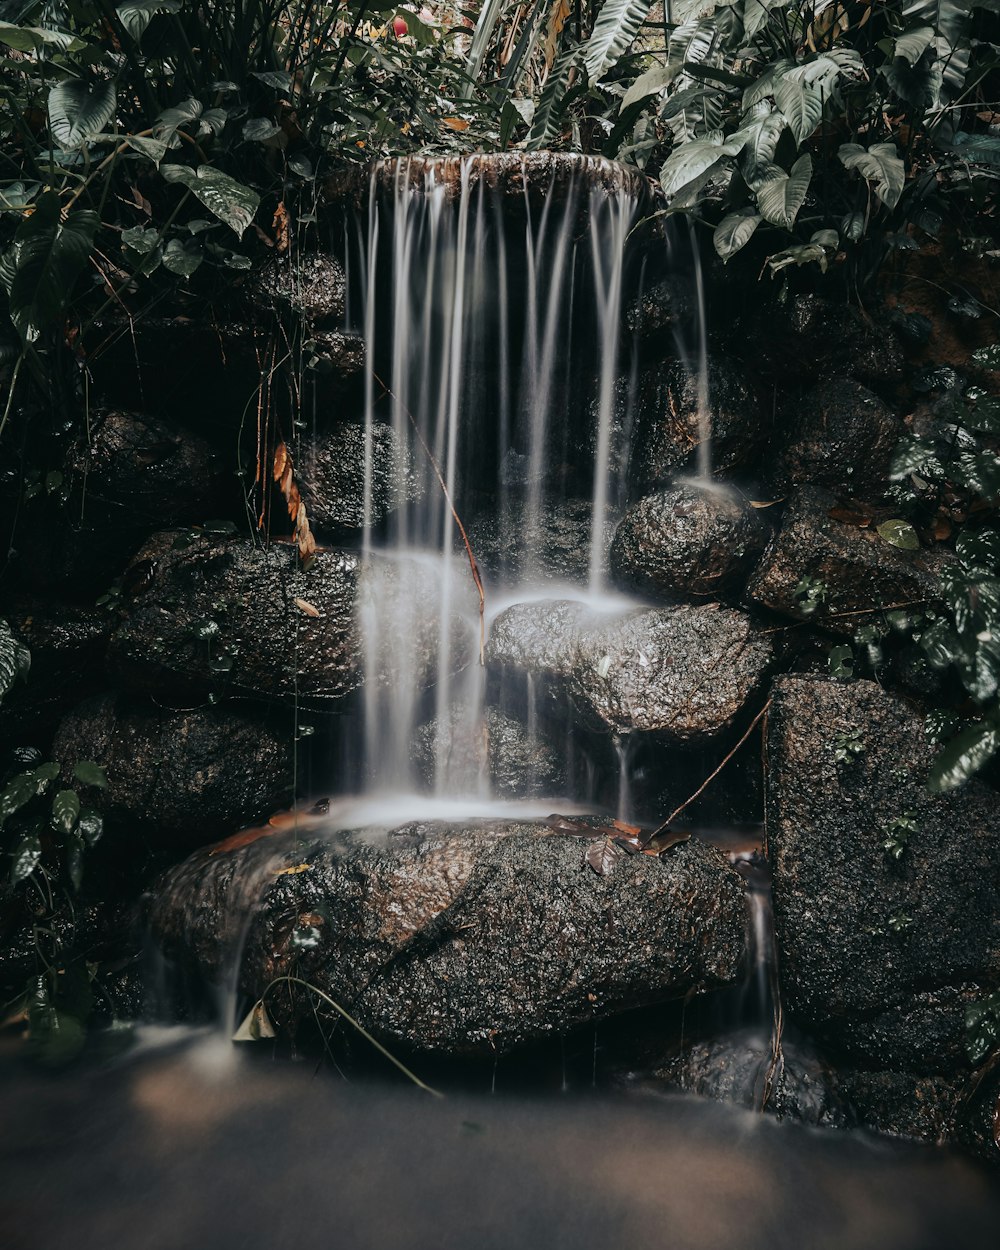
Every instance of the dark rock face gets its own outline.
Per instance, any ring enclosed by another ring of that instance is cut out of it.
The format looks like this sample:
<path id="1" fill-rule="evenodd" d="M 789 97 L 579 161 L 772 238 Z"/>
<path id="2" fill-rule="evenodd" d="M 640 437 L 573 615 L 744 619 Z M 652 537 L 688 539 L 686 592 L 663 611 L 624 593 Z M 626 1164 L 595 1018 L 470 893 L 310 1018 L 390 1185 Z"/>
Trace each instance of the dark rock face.
<path id="1" fill-rule="evenodd" d="M 776 1056 L 766 1035 L 752 1030 L 741 1030 L 725 1037 L 688 1043 L 652 1071 L 631 1074 L 626 1084 L 679 1090 L 758 1110 L 765 1109 L 780 1119 L 790 1118 L 807 1123 L 844 1127 L 852 1121 L 847 1105 L 836 1092 L 833 1074 L 810 1052 L 785 1043 Z"/>
<path id="2" fill-rule="evenodd" d="M 150 533 L 165 526 L 200 523 L 225 512 L 230 500 L 214 451 L 205 441 L 160 418 L 123 411 L 105 411 L 92 416 L 89 442 L 85 439 L 70 448 L 63 466 L 63 509 L 47 496 L 30 501 L 15 537 L 21 571 L 29 582 L 42 586 L 57 585 L 67 593 L 90 594 L 95 600 L 122 571 L 129 559 Z"/>
<path id="3" fill-rule="evenodd" d="M 858 383 L 834 378 L 805 394 L 786 418 L 788 441 L 780 453 L 775 469 L 775 485 L 780 491 L 788 483 L 813 485 L 845 490 L 865 498 L 881 492 L 887 479 L 892 453 L 904 431 L 904 425 L 877 396 Z"/>
<path id="4" fill-rule="evenodd" d="M 293 258 L 274 259 L 254 278 L 251 289 L 251 299 L 258 307 L 290 313 L 301 318 L 311 325 L 322 326 L 343 317 L 346 297 L 346 276 L 340 263 L 332 256 L 322 253 L 314 253 Z"/>
<path id="5" fill-rule="evenodd" d="M 503 583 L 526 578 L 533 581 L 560 582 L 584 585 L 588 584 L 592 534 L 592 507 L 589 501 L 573 499 L 542 503 L 537 517 L 532 518 L 525 501 L 513 499 L 505 511 L 491 510 L 476 518 L 468 527 L 469 539 L 479 565 L 491 578 Z M 606 569 L 606 555 L 614 529 L 614 516 L 608 511 L 603 530 L 604 558 L 600 567 Z"/>
<path id="6" fill-rule="evenodd" d="M 769 720 L 767 818 L 782 981 L 788 1010 L 825 1042 L 863 1067 L 947 1075 L 966 1069 L 964 1012 L 967 1003 L 1000 987 L 1000 823 L 995 792 L 975 780 L 947 796 L 931 797 L 921 789 L 929 763 L 920 717 L 871 682 L 844 684 L 813 678 L 781 677 L 775 683 Z M 906 814 L 916 822 L 901 859 L 889 858 L 882 846 L 894 822 Z M 845 763 L 837 759 L 838 744 L 849 739 L 859 746 Z"/>
<path id="7" fill-rule="evenodd" d="M 303 347 L 308 367 L 316 374 L 337 381 L 345 382 L 361 373 L 365 366 L 366 352 L 364 339 L 356 335 L 328 330 L 315 332 Z"/>
<path id="8" fill-rule="evenodd" d="M 408 645 L 382 644 L 378 654 L 378 681 L 395 681 L 403 665 L 428 681 L 438 655 L 433 586 L 421 568 L 375 563 L 364 569 L 358 554 L 330 549 L 318 550 L 313 568 L 302 572 L 294 547 L 275 543 L 265 551 L 244 540 L 203 537 L 180 549 L 173 547 L 174 533 L 158 535 L 139 553 L 126 581 L 134 585 L 126 616 L 112 637 L 108 663 L 128 685 L 139 691 L 172 695 L 185 690 L 198 694 L 215 685 L 259 696 L 299 697 L 337 703 L 364 683 L 364 648 L 362 621 L 371 578 L 383 578 L 392 612 Z M 452 638 L 472 634 L 462 618 L 453 621 Z"/>
<path id="9" fill-rule="evenodd" d="M 387 832 L 367 830 L 304 841 L 288 835 L 266 838 L 234 851 L 201 851 L 169 875 L 153 907 L 152 928 L 169 953 L 194 955 L 208 974 L 218 976 L 226 945 L 239 929 L 241 913 L 227 908 L 259 891 L 241 963 L 243 988 L 255 997 L 276 977 L 291 971 L 325 991 L 382 1041 L 456 1055 L 497 1055 L 643 1003 L 676 997 L 722 985 L 734 977 L 743 951 L 745 916 L 741 879 L 715 850 L 692 840 L 662 857 L 624 856 L 608 876 L 599 876 L 583 863 L 589 839 L 554 835 L 545 825 L 480 821 L 463 825 L 412 824 Z M 269 1001 L 280 1022 L 285 1009 L 275 996 Z"/>
<path id="10" fill-rule="evenodd" d="M 370 440 L 363 425 L 344 424 L 328 434 L 318 436 L 308 444 L 296 467 L 300 489 L 312 527 L 318 536 L 335 538 L 364 527 L 364 492 L 366 454 L 370 446 L 372 466 L 371 521 L 377 525 L 391 512 L 421 494 L 421 482 L 412 469 L 409 451 L 389 425 L 373 424 Z"/>
<path id="11" fill-rule="evenodd" d="M 781 384 L 831 376 L 850 376 L 870 384 L 890 383 L 900 378 L 904 362 L 903 351 L 889 324 L 874 324 L 853 308 L 812 295 L 800 295 L 793 300 L 786 311 L 769 310 L 769 315 L 746 325 L 740 338 L 747 346 L 747 363 L 776 379 Z"/>
<path id="12" fill-rule="evenodd" d="M 763 606 L 798 619 L 806 619 L 834 630 L 851 633 L 872 613 L 892 608 L 933 602 L 940 598 L 940 573 L 946 558 L 941 552 L 904 551 L 881 539 L 874 526 L 863 528 L 831 518 L 830 511 L 838 506 L 838 498 L 821 488 L 803 487 L 790 499 L 778 537 L 754 573 L 747 588 L 749 597 Z M 812 586 L 820 591 L 820 599 L 811 615 L 804 605 L 805 592 Z"/>
<path id="13" fill-rule="evenodd" d="M 645 498 L 628 510 L 615 533 L 611 554 L 611 566 L 616 581 L 623 587 L 670 600 L 680 598 L 722 598 L 739 594 L 752 567 L 756 564 L 772 534 L 771 527 L 761 514 L 733 491 L 685 484 Z"/>
<path id="14" fill-rule="evenodd" d="M 770 639 L 755 631 L 748 617 L 734 610 L 709 607 L 634 610 L 618 617 L 599 616 L 578 602 L 544 601 L 513 605 L 494 620 L 485 656 L 489 665 L 542 677 L 559 693 L 568 693 L 592 727 L 611 732 L 649 731 L 678 742 L 712 736 L 729 726 L 759 687 L 771 657 Z"/>
<path id="15" fill-rule="evenodd" d="M 662 366 L 641 371 L 634 387 L 634 425 L 630 475 L 633 486 L 641 490 L 668 485 L 680 470 L 691 465 L 705 436 L 700 419 L 699 379 L 680 362 L 670 362 Z M 708 376 L 711 425 L 711 461 L 714 474 L 723 474 L 750 463 L 767 440 L 770 415 L 746 381 L 745 372 L 721 358 L 710 360 Z M 624 409 L 632 388 L 623 380 L 616 395 L 619 411 Z M 625 416 L 622 410 L 618 424 L 624 426 Z"/>
<path id="16" fill-rule="evenodd" d="M 488 779 L 491 794 L 500 799 L 509 800 L 567 793 L 566 764 L 562 754 L 548 738 L 539 733 L 531 734 L 521 722 L 493 707 L 486 708 L 478 721 L 472 723 L 467 708 L 456 706 L 441 728 L 437 719 L 420 728 L 414 741 L 413 756 L 420 777 L 428 787 L 434 784 L 439 753 L 449 792 L 474 792 L 479 776 Z"/>
<path id="17" fill-rule="evenodd" d="M 689 323 L 693 315 L 691 285 L 688 281 L 667 277 L 644 287 L 641 293 L 627 305 L 624 315 L 625 326 L 642 344 L 655 345 L 661 352 L 671 344 L 671 337 Z"/>
<path id="18" fill-rule="evenodd" d="M 61 723 L 52 751 L 68 777 L 77 761 L 92 760 L 106 769 L 108 789 L 93 791 L 93 804 L 122 825 L 137 825 L 179 847 L 195 847 L 220 828 L 237 828 L 267 814 L 287 802 L 293 786 L 293 728 L 290 721 L 282 730 L 223 706 L 174 712 L 120 696 L 103 694 L 82 704 Z"/>

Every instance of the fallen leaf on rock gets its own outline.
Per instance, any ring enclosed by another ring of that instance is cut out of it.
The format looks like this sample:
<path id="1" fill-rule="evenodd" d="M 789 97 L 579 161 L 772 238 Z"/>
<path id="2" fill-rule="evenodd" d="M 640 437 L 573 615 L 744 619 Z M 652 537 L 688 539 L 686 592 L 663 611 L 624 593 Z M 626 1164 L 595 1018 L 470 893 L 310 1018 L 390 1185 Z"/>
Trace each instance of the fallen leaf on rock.
<path id="1" fill-rule="evenodd" d="M 611 874 L 614 870 L 616 861 L 623 853 L 611 839 L 603 838 L 594 841 L 589 845 L 585 854 L 585 861 L 597 875 L 606 876 Z"/>
<path id="2" fill-rule="evenodd" d="M 258 1000 L 252 1008 L 232 1037 L 233 1042 L 244 1042 L 275 1038 L 277 1035 L 262 1000 Z"/>
<path id="3" fill-rule="evenodd" d="M 864 528 L 870 526 L 874 515 L 871 511 L 859 506 L 855 507 L 849 506 L 838 506 L 828 510 L 827 515 L 832 519 L 844 524 L 851 525 Z"/>
<path id="4" fill-rule="evenodd" d="M 216 844 L 209 851 L 209 855 L 213 856 L 242 848 L 262 838 L 270 836 L 279 831 L 276 827 L 264 826 L 243 830 Z"/>
<path id="5" fill-rule="evenodd" d="M 312 865 L 308 863 L 301 863 L 297 865 L 286 867 L 277 871 L 274 876 L 278 877 L 296 875 L 310 870 Z"/>
<path id="6" fill-rule="evenodd" d="M 322 615 L 315 606 L 307 601 L 296 597 L 293 601 L 296 607 L 306 615 L 312 618 L 318 618 Z"/>

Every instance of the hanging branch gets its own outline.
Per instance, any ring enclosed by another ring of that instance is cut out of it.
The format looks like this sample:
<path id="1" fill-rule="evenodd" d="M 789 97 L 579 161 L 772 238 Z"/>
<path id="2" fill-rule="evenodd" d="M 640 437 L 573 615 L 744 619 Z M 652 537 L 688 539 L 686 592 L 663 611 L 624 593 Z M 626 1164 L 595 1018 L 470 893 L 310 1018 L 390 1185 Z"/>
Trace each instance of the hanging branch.
<path id="1" fill-rule="evenodd" d="M 413 415 L 405 405 L 401 404 L 389 386 L 373 371 L 372 375 L 388 396 L 398 403 L 405 413 L 423 450 L 426 455 L 438 481 L 452 517 L 460 533 L 466 552 L 472 576 L 479 598 L 479 617 L 480 627 L 479 660 L 481 666 L 485 666 L 485 593 L 479 569 L 465 528 L 458 514 L 441 470 Z"/>
<path id="2" fill-rule="evenodd" d="M 674 810 L 660 826 L 644 839 L 642 846 L 648 846 L 657 836 L 666 831 L 674 820 L 703 793 L 745 743 L 755 728 L 766 715 L 772 705 L 769 699 L 736 744 L 696 791 Z"/>

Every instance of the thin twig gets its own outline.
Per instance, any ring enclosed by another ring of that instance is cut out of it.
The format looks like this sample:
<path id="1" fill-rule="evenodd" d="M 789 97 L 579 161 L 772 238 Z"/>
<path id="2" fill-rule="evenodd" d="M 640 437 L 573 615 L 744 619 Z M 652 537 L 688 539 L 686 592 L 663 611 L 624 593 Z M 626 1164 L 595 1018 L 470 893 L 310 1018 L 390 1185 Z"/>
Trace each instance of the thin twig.
<path id="1" fill-rule="evenodd" d="M 456 509 L 442 472 L 412 413 L 398 398 L 387 384 L 373 370 L 372 377 L 382 386 L 384 393 L 398 403 L 405 413 L 434 471 L 452 516 L 460 533 L 467 555 L 471 572 L 479 597 L 480 643 L 479 648 L 479 661 L 481 666 L 485 666 L 485 592 L 477 563 L 464 525 Z"/>
<path id="2" fill-rule="evenodd" d="M 283 983 L 287 985 L 290 991 L 292 983 L 299 985 L 318 997 L 333 1009 L 351 1025 L 377 1050 L 411 1081 L 420 1088 L 437 1098 L 444 1098 L 443 1094 L 429 1086 L 394 1056 L 355 1019 L 330 996 L 318 987 L 302 978 L 291 975 L 285 975 L 273 979 L 264 990 L 259 1001 L 263 1004 L 269 991 L 277 985 Z"/>
<path id="3" fill-rule="evenodd" d="M 642 845 L 647 846 L 660 834 L 666 831 L 673 821 L 692 803 L 702 794 L 744 744 L 758 724 L 768 712 L 771 706 L 770 698 L 736 744 L 696 791 L 677 807 L 659 827 L 643 841 Z"/>

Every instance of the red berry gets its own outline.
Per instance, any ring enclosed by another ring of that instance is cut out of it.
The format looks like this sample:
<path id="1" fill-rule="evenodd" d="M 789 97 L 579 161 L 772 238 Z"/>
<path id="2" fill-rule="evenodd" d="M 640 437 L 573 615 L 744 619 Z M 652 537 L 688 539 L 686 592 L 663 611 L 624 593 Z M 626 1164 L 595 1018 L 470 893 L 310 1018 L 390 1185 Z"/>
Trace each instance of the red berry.
<path id="1" fill-rule="evenodd" d="M 392 28 L 397 37 L 402 37 L 408 33 L 408 24 L 402 16 L 398 15 L 393 19 Z"/>

